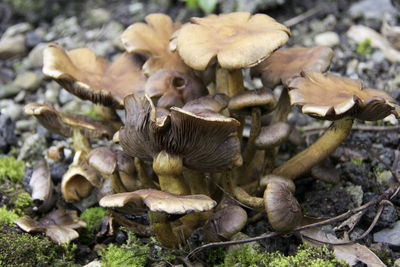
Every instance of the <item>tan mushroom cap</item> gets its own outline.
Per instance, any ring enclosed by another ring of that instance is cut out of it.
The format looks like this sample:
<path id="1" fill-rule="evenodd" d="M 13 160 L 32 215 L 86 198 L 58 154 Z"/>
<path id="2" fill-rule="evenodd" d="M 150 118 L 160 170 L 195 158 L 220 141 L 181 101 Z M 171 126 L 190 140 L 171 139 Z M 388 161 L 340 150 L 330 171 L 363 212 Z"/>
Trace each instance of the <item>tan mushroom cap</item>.
<path id="1" fill-rule="evenodd" d="M 34 200 L 35 207 L 38 211 L 45 212 L 49 210 L 53 206 L 54 202 L 54 197 L 53 193 L 54 187 L 51 177 L 49 165 L 47 161 L 43 159 L 36 165 L 34 169 L 30 180 L 29 185 L 32 191 L 31 195 L 33 202 Z"/>
<path id="2" fill-rule="evenodd" d="M 96 56 L 94 52 L 85 48 L 76 49 L 66 52 L 60 45 L 52 43 L 44 51 L 44 58 L 43 73 L 48 76 L 54 79 L 67 90 L 73 94 L 83 99 L 109 106 L 119 108 L 123 108 L 123 98 L 127 95 L 134 92 L 138 93 L 143 92 L 146 79 L 145 75 L 142 73 L 141 68 L 142 61 L 137 55 L 125 53 L 120 56 L 112 63 L 100 56 Z"/>
<path id="3" fill-rule="evenodd" d="M 265 187 L 269 185 L 267 184 L 274 183 L 280 183 L 286 186 L 286 187 L 290 192 L 294 193 L 295 191 L 295 185 L 293 181 L 293 180 L 277 175 L 273 174 L 269 174 L 264 176 L 263 176 L 260 181 L 260 186 Z"/>
<path id="4" fill-rule="evenodd" d="M 184 214 L 207 211 L 213 209 L 217 203 L 206 195 L 192 195 L 182 196 L 154 189 L 143 189 L 137 191 L 106 196 L 100 200 L 100 205 L 104 207 L 117 207 L 121 208 L 130 203 L 134 203 L 137 208 L 144 207 L 139 205 L 142 200 L 145 206 L 146 205 L 150 211 L 160 212 L 170 214 Z"/>
<path id="5" fill-rule="evenodd" d="M 202 18 L 192 17 L 190 23 L 184 24 L 176 35 L 177 41 L 176 43 L 179 54 L 186 64 L 196 70 L 205 70 L 215 56 L 220 66 L 225 69 L 236 69 L 252 67 L 258 64 L 267 57 L 275 50 L 285 44 L 288 40 L 290 32 L 285 26 L 277 22 L 272 18 L 264 14 L 258 14 L 252 15 L 247 12 L 238 12 L 228 14 L 212 15 Z"/>
<path id="6" fill-rule="evenodd" d="M 151 98 L 158 98 L 157 107 L 169 108 L 173 106 L 182 107 L 185 103 L 203 96 L 207 95 L 208 91 L 200 79 L 193 75 L 172 70 L 164 69 L 160 69 L 151 76 L 150 76 L 145 85 L 145 93 Z"/>
<path id="7" fill-rule="evenodd" d="M 268 112 L 272 111 L 276 107 L 277 103 L 274 97 L 268 89 L 261 88 L 263 89 L 249 90 L 243 91 L 235 95 L 230 99 L 228 107 L 230 111 L 236 112 L 242 110 L 248 110 L 254 107 L 260 107 L 263 111 Z"/>
<path id="8" fill-rule="evenodd" d="M 121 36 L 122 42 L 128 53 L 138 53 L 146 57 L 147 60 L 143 67 L 144 72 L 150 76 L 160 69 L 168 69 L 186 73 L 190 72 L 190 70 L 183 62 L 177 53 L 170 50 L 169 47 L 169 42 L 172 35 L 176 30 L 180 28 L 180 23 L 173 23 L 170 17 L 164 14 L 157 13 L 151 14 L 145 17 L 145 23 L 134 23 L 125 30 Z"/>
<path id="9" fill-rule="evenodd" d="M 333 55 L 333 50 L 327 46 L 318 46 L 310 48 L 300 47 L 296 47 L 275 51 L 272 55 L 250 70 L 253 76 L 260 76 L 264 85 L 269 88 L 273 88 L 281 83 L 287 85 L 288 81 L 292 78 L 300 75 L 302 71 L 313 72 L 325 72 L 328 68 L 331 62 Z"/>
<path id="10" fill-rule="evenodd" d="M 364 120 L 378 120 L 392 114 L 398 117 L 399 108 L 395 101 L 388 95 L 385 92 L 373 89 L 363 89 L 361 81 L 342 77 L 329 73 L 325 75 L 314 72 L 303 72 L 301 77 L 293 79 L 288 85 L 291 90 L 289 92 L 291 104 L 301 106 L 303 113 L 316 117 L 334 120 L 346 116 L 350 116 Z"/>
<path id="11" fill-rule="evenodd" d="M 116 154 L 111 148 L 107 147 L 97 147 L 99 148 L 92 149 L 87 156 L 88 161 L 89 165 L 93 167 L 101 173 L 106 175 L 110 175 L 114 173 L 116 171 L 117 165 L 117 158 Z"/>
<path id="12" fill-rule="evenodd" d="M 291 129 L 290 125 L 288 123 L 284 122 L 276 122 L 278 123 L 270 124 L 272 125 L 262 127 L 259 135 L 255 138 L 254 143 L 257 149 L 267 149 L 278 145 L 286 141 L 289 136 Z"/>
<path id="13" fill-rule="evenodd" d="M 73 135 L 74 129 L 79 129 L 86 137 L 93 138 L 99 138 L 103 137 L 112 138 L 116 130 L 110 125 L 98 121 L 94 121 L 86 116 L 78 115 L 66 114 L 58 111 L 50 105 L 35 103 L 28 103 L 24 108 L 25 113 L 29 115 L 34 115 L 41 125 L 50 131 L 65 137 L 72 137 Z"/>

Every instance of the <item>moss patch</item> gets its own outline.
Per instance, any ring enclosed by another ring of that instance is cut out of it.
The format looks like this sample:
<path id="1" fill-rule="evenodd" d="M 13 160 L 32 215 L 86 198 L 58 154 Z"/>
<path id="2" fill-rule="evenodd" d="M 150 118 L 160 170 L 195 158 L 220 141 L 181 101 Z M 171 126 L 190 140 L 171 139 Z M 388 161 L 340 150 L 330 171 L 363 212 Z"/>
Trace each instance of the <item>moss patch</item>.
<path id="1" fill-rule="evenodd" d="M 15 157 L 11 157 L 3 156 L 5 157 L 0 157 L 0 182 L 3 182 L 4 179 L 7 179 L 14 183 L 22 182 L 21 181 L 25 172 L 25 163 L 14 158 Z"/>
<path id="2" fill-rule="evenodd" d="M 25 192 L 23 192 L 19 194 L 14 202 L 14 211 L 20 216 L 22 216 L 28 214 L 27 210 L 32 207 L 33 207 L 33 201 L 29 193 Z"/>
<path id="3" fill-rule="evenodd" d="M 18 219 L 20 217 L 13 211 L 7 210 L 5 206 L 1 207 L 0 208 L 0 226 L 1 224 L 5 225 L 12 226 L 14 225 L 14 220 Z"/>
<path id="4" fill-rule="evenodd" d="M 91 241 L 94 237 L 94 232 L 93 232 L 95 225 L 100 223 L 103 218 L 107 215 L 108 211 L 100 207 L 94 207 L 86 209 L 80 216 L 83 220 L 85 220 L 87 224 L 86 228 L 79 229 L 80 239 L 82 242 L 86 243 L 90 243 Z"/>

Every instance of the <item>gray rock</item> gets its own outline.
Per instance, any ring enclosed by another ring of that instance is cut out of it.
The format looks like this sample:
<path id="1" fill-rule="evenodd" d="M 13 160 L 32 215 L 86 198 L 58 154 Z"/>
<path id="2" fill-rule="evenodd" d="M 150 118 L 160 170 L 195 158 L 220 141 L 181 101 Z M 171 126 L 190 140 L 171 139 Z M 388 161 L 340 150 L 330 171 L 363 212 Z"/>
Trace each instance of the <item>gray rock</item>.
<path id="1" fill-rule="evenodd" d="M 16 121 L 16 130 L 18 130 L 20 132 L 34 131 L 38 123 L 36 119 L 32 118 L 33 119 L 21 120 Z"/>
<path id="2" fill-rule="evenodd" d="M 92 9 L 87 13 L 87 17 L 85 21 L 85 24 L 89 27 L 91 28 L 100 27 L 104 24 L 110 21 L 111 17 L 111 16 L 110 12 L 104 9 L 100 8 L 95 8 L 97 9 Z"/>
<path id="3" fill-rule="evenodd" d="M 314 37 L 314 41 L 316 45 L 324 45 L 332 47 L 340 44 L 340 40 L 339 36 L 336 32 L 328 31 L 326 32 L 325 32 L 318 34 Z"/>
<path id="4" fill-rule="evenodd" d="M 246 11 L 252 13 L 253 13 L 258 9 L 265 9 L 273 7 L 284 4 L 286 0 L 255 0 L 251 1 L 243 0 L 228 0 L 226 1 L 221 1 L 220 3 L 220 7 L 222 11 L 222 13 L 228 13 L 238 11 Z"/>
<path id="5" fill-rule="evenodd" d="M 5 37 L 10 37 L 25 33 L 32 30 L 32 28 L 33 28 L 31 24 L 26 22 L 22 22 L 11 26 L 7 28 L 3 35 L 3 39 Z"/>
<path id="6" fill-rule="evenodd" d="M 36 90 L 40 84 L 42 80 L 42 78 L 34 72 L 29 71 L 18 75 L 14 81 L 13 82 L 14 85 L 19 87 L 22 89 L 32 91 Z"/>
<path id="7" fill-rule="evenodd" d="M 27 137 L 23 142 L 20 152 L 18 156 L 18 160 L 33 160 L 41 158 L 43 158 L 43 154 L 46 148 L 46 141 L 44 136 L 36 133 L 37 134 L 32 134 Z"/>
<path id="8" fill-rule="evenodd" d="M 15 56 L 19 56 L 25 54 L 26 50 L 25 39 L 24 35 L 20 34 L 17 35 L 9 37 L 2 37 L 0 40 L 0 59 L 4 59 Z"/>
<path id="9" fill-rule="evenodd" d="M 46 102 L 55 103 L 53 104 L 58 103 L 58 99 L 60 90 L 60 86 L 55 82 L 53 81 L 47 84 L 46 83 L 46 87 L 44 95 L 45 99 Z"/>
<path id="10" fill-rule="evenodd" d="M 17 95 L 20 91 L 21 90 L 20 87 L 17 86 L 11 83 L 12 84 L 0 85 L 0 99 L 11 97 Z"/>
<path id="11" fill-rule="evenodd" d="M 109 40 L 116 46 L 123 50 L 124 50 L 124 48 L 122 44 L 120 36 L 124 30 L 124 26 L 120 23 L 116 21 L 110 21 L 104 28 L 104 37 Z"/>
<path id="12" fill-rule="evenodd" d="M 376 242 L 381 242 L 389 244 L 389 245 L 400 246 L 400 221 L 398 221 L 393 224 L 391 228 L 386 228 L 378 232 L 374 233 L 373 238 L 375 243 Z"/>
<path id="13" fill-rule="evenodd" d="M 0 114 L 5 117 L 9 117 L 11 120 L 16 121 L 22 116 L 23 110 L 22 106 L 18 104 L 17 104 L 12 100 L 6 99 L 0 101 Z"/>
<path id="14" fill-rule="evenodd" d="M 376 177 L 377 182 L 381 185 L 384 186 L 390 186 L 396 182 L 396 181 L 393 176 L 391 172 L 386 170 L 379 173 L 378 174 Z"/>
<path id="15" fill-rule="evenodd" d="M 76 99 L 76 97 L 72 94 L 63 88 L 61 88 L 60 92 L 58 97 L 60 104 L 64 105 L 65 104 Z M 55 82 L 53 81 L 53 83 L 57 83 Z"/>
<path id="16" fill-rule="evenodd" d="M 349 183 L 347 184 L 346 184 L 345 188 L 344 188 L 347 193 L 352 197 L 352 201 L 353 202 L 349 203 L 348 208 L 351 209 L 358 207 L 362 204 L 363 196 L 363 191 L 361 186 L 359 185 L 354 185 L 350 183 Z"/>
<path id="17" fill-rule="evenodd" d="M 17 143 L 17 139 L 15 135 L 15 122 L 6 116 L 0 115 L 0 150 L 1 154 L 6 154 L 11 146 L 15 146 Z"/>
<path id="18" fill-rule="evenodd" d="M 30 67 L 33 68 L 41 68 L 43 65 L 43 53 L 44 49 L 49 45 L 46 43 L 39 43 L 32 49 L 28 55 L 28 62 Z"/>
<path id="19" fill-rule="evenodd" d="M 38 35 L 35 30 L 30 32 L 28 32 L 25 34 L 26 40 L 26 45 L 31 48 L 35 46 L 41 42 L 42 40 L 42 36 Z"/>
<path id="20" fill-rule="evenodd" d="M 349 15 L 353 18 L 358 18 L 363 17 L 366 19 L 373 19 L 382 20 L 384 16 L 385 13 L 394 14 L 395 14 L 396 11 L 389 0 L 378 0 L 380 1 L 372 0 L 361 0 L 351 5 L 350 9 L 348 11 Z"/>

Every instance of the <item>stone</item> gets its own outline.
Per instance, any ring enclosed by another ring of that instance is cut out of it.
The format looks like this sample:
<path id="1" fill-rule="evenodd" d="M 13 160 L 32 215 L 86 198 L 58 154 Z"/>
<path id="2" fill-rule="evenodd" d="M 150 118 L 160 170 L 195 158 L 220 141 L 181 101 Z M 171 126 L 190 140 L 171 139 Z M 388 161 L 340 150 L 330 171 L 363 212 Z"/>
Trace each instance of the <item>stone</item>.
<path id="1" fill-rule="evenodd" d="M 38 123 L 35 119 L 28 119 L 26 120 L 20 120 L 16 121 L 16 130 L 18 130 L 20 132 L 34 131 Z"/>
<path id="2" fill-rule="evenodd" d="M 32 49 L 28 55 L 28 59 L 29 67 L 34 68 L 41 68 L 43 65 L 43 53 L 44 49 L 49 45 L 46 43 L 39 43 Z"/>
<path id="3" fill-rule="evenodd" d="M 46 141 L 45 137 L 41 135 L 36 133 L 37 134 L 32 134 L 27 137 L 26 137 L 20 150 L 20 152 L 18 156 L 18 160 L 30 160 L 28 161 L 34 160 L 41 159 L 44 157 L 44 153 L 47 145 L 46 146 Z"/>
<path id="4" fill-rule="evenodd" d="M 33 28 L 31 24 L 26 22 L 22 22 L 11 26 L 7 28 L 3 35 L 3 39 L 5 37 L 10 37 L 25 33 L 32 30 Z"/>
<path id="5" fill-rule="evenodd" d="M 5 117 L 9 117 L 12 121 L 16 121 L 22 116 L 23 110 L 22 106 L 14 102 L 13 100 L 6 99 L 0 101 L 0 114 Z"/>
<path id="6" fill-rule="evenodd" d="M 18 94 L 20 91 L 21 90 L 20 87 L 17 86 L 11 83 L 12 84 L 0 85 L 0 99 L 11 97 L 12 97 Z"/>
<path id="7" fill-rule="evenodd" d="M 58 99 L 60 90 L 60 86 L 55 82 L 53 81 L 50 83 L 46 84 L 46 87 L 44 95 L 46 103 L 47 102 L 54 103 L 54 104 L 58 103 Z"/>
<path id="8" fill-rule="evenodd" d="M 390 228 L 386 228 L 378 232 L 374 233 L 373 238 L 374 242 L 381 242 L 386 243 L 390 245 L 396 246 L 400 246 L 400 221 L 396 221 Z"/>
<path id="9" fill-rule="evenodd" d="M 332 47 L 340 44 L 340 40 L 339 36 L 336 32 L 328 31 L 326 32 L 325 32 L 315 35 L 314 40 L 315 45 L 324 45 Z"/>
<path id="10" fill-rule="evenodd" d="M 354 185 L 348 182 L 344 188 L 347 193 L 352 197 L 352 201 L 353 202 L 349 203 L 348 208 L 351 209 L 358 207 L 362 204 L 363 196 L 363 191 L 361 186 L 359 185 Z"/>
<path id="11" fill-rule="evenodd" d="M 88 11 L 86 20 L 85 21 L 87 25 L 91 28 L 100 27 L 104 24 L 110 21 L 111 17 L 110 12 L 102 8 L 95 8 L 97 9 L 92 9 Z"/>
<path id="12" fill-rule="evenodd" d="M 17 139 L 15 135 L 15 122 L 10 119 L 10 118 L 0 114 L 0 154 L 6 154 L 10 148 L 11 146 L 15 146 L 17 143 Z"/>
<path id="13" fill-rule="evenodd" d="M 17 86 L 22 89 L 32 91 L 36 90 L 39 86 L 42 80 L 35 72 L 28 71 L 28 72 L 23 73 L 18 75 L 14 81 L 13 82 L 14 85 Z"/>
<path id="14" fill-rule="evenodd" d="M 390 186 L 396 182 L 396 181 L 393 176 L 391 172 L 387 170 L 384 171 L 381 172 L 380 171 L 376 177 L 377 182 L 381 185 L 386 187 Z"/>
<path id="15" fill-rule="evenodd" d="M 26 45 L 31 48 L 35 46 L 41 42 L 43 37 L 36 33 L 36 31 L 30 31 L 32 32 L 27 32 L 25 35 L 26 41 Z"/>
<path id="16" fill-rule="evenodd" d="M 25 39 L 24 35 L 20 34 L 17 35 L 8 37 L 2 37 L 0 40 L 0 59 L 6 59 L 10 57 L 19 56 L 25 54 L 26 50 Z"/>
<path id="17" fill-rule="evenodd" d="M 384 16 L 385 13 L 391 14 L 395 14 L 396 10 L 393 7 L 390 1 L 391 0 L 378 0 L 380 1 L 372 0 L 361 0 L 351 5 L 348 11 L 349 15 L 353 18 L 358 18 L 362 17 L 366 19 L 373 19 L 382 20 Z"/>

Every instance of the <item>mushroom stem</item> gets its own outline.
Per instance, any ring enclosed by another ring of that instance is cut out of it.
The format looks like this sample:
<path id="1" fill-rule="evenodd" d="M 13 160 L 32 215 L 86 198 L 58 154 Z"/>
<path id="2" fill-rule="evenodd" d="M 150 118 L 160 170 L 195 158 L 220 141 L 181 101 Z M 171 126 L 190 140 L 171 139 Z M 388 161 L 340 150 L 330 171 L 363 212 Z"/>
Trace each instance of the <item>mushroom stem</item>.
<path id="1" fill-rule="evenodd" d="M 122 183 L 120 178 L 118 174 L 116 173 L 112 173 L 109 178 L 111 183 L 112 190 L 114 194 L 119 193 L 125 192 L 127 191 L 126 189 Z"/>
<path id="2" fill-rule="evenodd" d="M 91 145 L 89 139 L 85 136 L 82 133 L 80 129 L 75 128 L 73 131 L 72 141 L 73 141 L 74 150 L 77 151 L 82 151 L 86 154 L 88 154 L 91 150 Z"/>
<path id="3" fill-rule="evenodd" d="M 168 219 L 168 215 L 160 212 L 155 212 L 149 211 L 148 214 L 151 226 L 151 230 L 152 234 L 156 236 L 157 240 L 163 245 L 169 247 L 177 247 L 180 243 L 180 242 L 179 238 L 175 235 L 173 231 L 170 223 Z"/>
<path id="4" fill-rule="evenodd" d="M 135 167 L 137 172 L 137 176 L 143 187 L 144 188 L 150 189 L 151 188 L 156 188 L 156 187 L 153 181 L 149 176 L 145 170 L 143 166 L 144 163 L 143 162 L 140 158 L 136 157 L 135 156 L 134 161 Z"/>
<path id="5" fill-rule="evenodd" d="M 104 121 L 111 124 L 115 130 L 116 131 L 120 129 L 123 124 L 115 109 L 101 105 L 102 104 L 94 104 L 93 107 L 94 112 Z"/>
<path id="6" fill-rule="evenodd" d="M 239 171 L 241 175 L 240 175 L 239 179 L 238 184 L 246 184 L 250 182 L 252 177 L 253 176 L 251 176 L 244 172 L 248 167 L 251 163 L 253 159 L 256 152 L 256 148 L 254 142 L 255 138 L 260 134 L 261 128 L 261 109 L 256 107 L 252 108 L 251 121 L 250 135 L 247 142 L 246 147 L 243 153 L 243 160 L 244 160 L 243 164 L 240 168 Z"/>
<path id="7" fill-rule="evenodd" d="M 156 156 L 153 162 L 153 168 L 157 175 L 158 175 L 160 187 L 162 190 L 167 192 L 182 195 L 188 195 L 190 191 L 186 183 L 182 174 L 183 165 L 182 161 L 182 157 L 175 155 L 170 154 L 163 150 Z"/>
<path id="8" fill-rule="evenodd" d="M 233 188 L 233 194 L 236 199 L 240 202 L 248 206 L 257 210 L 263 211 L 264 209 L 264 199 L 260 197 L 256 197 L 249 195 L 243 188 L 236 186 L 238 187 Z"/>
<path id="9" fill-rule="evenodd" d="M 236 69 L 230 70 L 224 69 L 219 66 L 218 65 L 216 72 L 216 92 L 219 93 L 224 93 L 230 97 L 231 97 L 240 92 L 244 90 L 242 69 Z"/>
<path id="10" fill-rule="evenodd" d="M 334 121 L 332 124 L 318 140 L 306 149 L 295 156 L 277 168 L 273 170 L 273 174 L 285 177 L 293 180 L 300 176 L 309 170 L 314 166 L 319 163 L 331 154 L 342 142 L 346 138 L 350 132 L 353 124 L 353 119 L 347 117 Z"/>
<path id="11" fill-rule="evenodd" d="M 210 194 L 208 186 L 205 177 L 203 173 L 198 171 L 186 168 L 184 170 L 187 175 L 189 183 L 190 191 L 191 195 L 200 194 L 210 196 Z"/>

